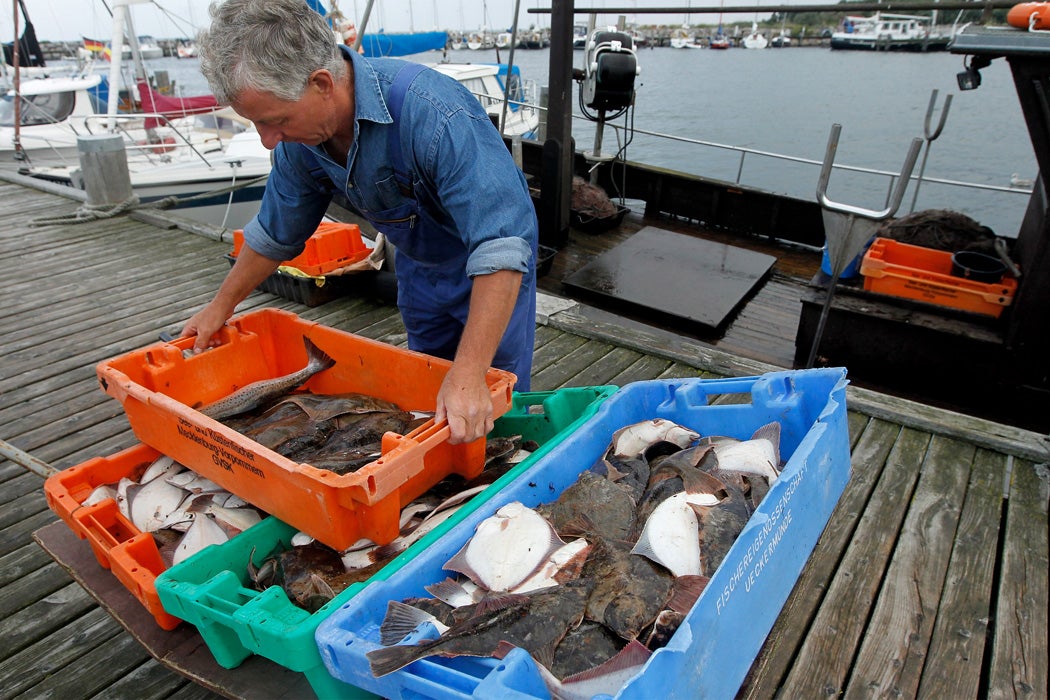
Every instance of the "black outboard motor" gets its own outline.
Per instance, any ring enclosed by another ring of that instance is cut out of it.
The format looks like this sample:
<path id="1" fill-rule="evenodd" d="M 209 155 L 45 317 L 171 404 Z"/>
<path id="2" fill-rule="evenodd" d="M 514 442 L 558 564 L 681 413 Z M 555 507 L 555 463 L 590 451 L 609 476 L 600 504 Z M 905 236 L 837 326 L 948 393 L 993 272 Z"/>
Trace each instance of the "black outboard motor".
<path id="1" fill-rule="evenodd" d="M 587 59 L 585 75 L 581 87 L 583 100 L 589 108 L 602 111 L 613 111 L 627 108 L 633 103 L 635 78 L 640 71 L 631 36 L 624 32 L 609 30 L 595 30 L 592 34 L 587 46 Z"/>

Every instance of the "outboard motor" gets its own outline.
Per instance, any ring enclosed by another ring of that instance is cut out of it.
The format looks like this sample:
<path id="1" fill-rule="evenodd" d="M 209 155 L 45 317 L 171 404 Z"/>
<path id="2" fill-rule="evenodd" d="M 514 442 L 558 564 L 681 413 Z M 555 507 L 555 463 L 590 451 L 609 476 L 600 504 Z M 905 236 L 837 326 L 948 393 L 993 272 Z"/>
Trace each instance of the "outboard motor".
<path id="1" fill-rule="evenodd" d="M 587 45 L 586 69 L 581 87 L 581 92 L 584 102 L 589 108 L 601 111 L 612 111 L 625 109 L 633 103 L 635 78 L 640 71 L 631 36 L 624 32 L 605 29 L 593 31 Z"/>

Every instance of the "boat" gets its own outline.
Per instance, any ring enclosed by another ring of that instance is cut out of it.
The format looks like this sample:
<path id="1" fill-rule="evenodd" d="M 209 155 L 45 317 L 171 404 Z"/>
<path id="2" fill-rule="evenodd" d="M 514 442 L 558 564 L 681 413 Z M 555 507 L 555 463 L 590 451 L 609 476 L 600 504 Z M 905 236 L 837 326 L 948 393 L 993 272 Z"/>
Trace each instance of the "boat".
<path id="1" fill-rule="evenodd" d="M 830 48 L 836 50 L 897 51 L 910 52 L 929 52 L 946 50 L 950 40 L 950 36 L 931 28 L 931 18 L 917 15 L 877 13 L 871 16 L 859 16 L 849 15 L 844 18 L 838 31 L 831 33 Z"/>
<path id="2" fill-rule="evenodd" d="M 16 91 L 14 86 L 7 88 L 0 100 L 0 159 L 33 160 L 39 157 L 76 157 L 77 134 L 89 132 L 85 121 L 96 116 L 89 91 L 102 83 L 102 76 L 94 74 L 63 77 L 35 77 L 21 80 Z M 15 115 L 16 100 L 20 101 L 20 116 L 16 142 Z"/>
<path id="3" fill-rule="evenodd" d="M 586 48 L 588 37 L 588 29 L 587 25 L 574 25 L 573 30 L 573 36 L 572 41 L 573 49 L 578 50 L 582 50 Z"/>
<path id="4" fill-rule="evenodd" d="M 443 31 L 427 32 L 391 33 L 384 32 L 363 34 L 360 38 L 360 47 L 364 55 L 370 57 L 396 57 L 422 53 L 429 51 L 439 51 L 444 49 L 448 42 L 448 33 Z"/>
<path id="5" fill-rule="evenodd" d="M 534 81 L 523 81 L 519 66 L 514 66 L 513 79 L 508 81 L 508 66 L 504 64 L 482 64 L 441 62 L 425 64 L 457 80 L 475 95 L 498 127 L 501 123 L 509 83 L 509 99 L 507 103 L 506 120 L 501 130 L 504 136 L 533 138 L 539 125 L 539 111 L 536 107 L 537 90 Z"/>
<path id="6" fill-rule="evenodd" d="M 670 48 L 683 49 L 689 49 L 702 48 L 702 45 L 697 41 L 695 36 L 687 30 L 689 28 L 683 27 L 672 31 L 669 41 Z"/>
<path id="7" fill-rule="evenodd" d="M 183 39 L 178 42 L 176 48 L 176 56 L 181 59 L 186 58 L 195 58 L 197 55 L 197 47 L 194 41 L 187 39 Z"/>
<path id="8" fill-rule="evenodd" d="M 141 35 L 137 37 L 137 45 L 140 57 L 144 60 L 152 60 L 164 57 L 164 51 L 155 38 L 149 35 Z M 131 46 L 126 43 L 122 45 L 121 58 L 127 60 L 133 57 Z"/>
<path id="9" fill-rule="evenodd" d="M 511 32 L 500 32 L 496 35 L 495 42 L 495 47 L 499 49 L 505 49 L 511 47 L 512 37 Z"/>
<path id="10" fill-rule="evenodd" d="M 730 48 L 731 44 L 730 40 L 726 35 L 721 32 L 721 26 L 718 33 L 711 38 L 708 45 L 710 49 L 723 50 Z"/>
<path id="11" fill-rule="evenodd" d="M 753 49 L 766 49 L 769 45 L 769 41 L 764 34 L 759 31 L 757 23 L 753 20 L 751 32 L 742 39 L 741 44 L 744 48 Z"/>

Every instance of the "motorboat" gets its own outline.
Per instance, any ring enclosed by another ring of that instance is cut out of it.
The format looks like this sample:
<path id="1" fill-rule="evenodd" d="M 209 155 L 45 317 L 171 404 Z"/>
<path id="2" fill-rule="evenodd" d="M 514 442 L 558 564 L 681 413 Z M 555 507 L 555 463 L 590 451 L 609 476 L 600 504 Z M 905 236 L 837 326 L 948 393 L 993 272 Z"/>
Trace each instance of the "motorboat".
<path id="1" fill-rule="evenodd" d="M 148 35 L 141 35 L 136 38 L 140 57 L 144 60 L 150 60 L 164 57 L 163 49 L 153 37 Z M 132 48 L 127 44 L 122 45 L 121 58 L 126 60 L 132 58 Z"/>
<path id="2" fill-rule="evenodd" d="M 85 120 L 94 115 L 89 90 L 98 86 L 103 78 L 97 74 L 56 77 L 36 77 L 20 80 L 17 93 L 12 85 L 0 96 L 0 156 L 4 160 L 75 155 L 78 134 L 86 133 Z M 15 115 L 17 99 L 20 110 L 16 142 Z"/>
<path id="3" fill-rule="evenodd" d="M 504 102 L 507 97 L 507 116 L 501 132 L 505 135 L 529 137 L 534 134 L 539 124 L 539 113 L 536 107 L 536 87 L 533 81 L 523 81 L 519 68 L 514 65 L 513 78 L 508 80 L 508 65 L 501 64 L 430 63 L 430 67 L 457 80 L 476 96 L 495 124 L 499 125 L 502 119 Z"/>
<path id="4" fill-rule="evenodd" d="M 195 58 L 197 55 L 197 45 L 191 40 L 181 40 L 176 47 L 176 54 L 177 58 Z"/>
<path id="5" fill-rule="evenodd" d="M 870 17 L 858 16 L 846 16 L 838 31 L 831 33 L 830 48 L 838 50 L 873 50 L 922 52 L 946 50 L 951 37 L 935 30 L 931 30 L 931 18 L 923 16 L 885 13 L 876 13 Z"/>

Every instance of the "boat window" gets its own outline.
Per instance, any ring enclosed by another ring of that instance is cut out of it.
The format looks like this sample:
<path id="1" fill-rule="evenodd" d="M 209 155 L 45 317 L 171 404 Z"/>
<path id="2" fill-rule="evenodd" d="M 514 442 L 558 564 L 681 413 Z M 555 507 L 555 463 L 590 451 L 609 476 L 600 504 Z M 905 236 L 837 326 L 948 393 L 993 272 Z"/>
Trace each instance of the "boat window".
<path id="1" fill-rule="evenodd" d="M 75 98 L 72 92 L 54 93 L 22 96 L 21 113 L 21 125 L 27 126 L 60 122 L 64 120 L 72 113 L 75 103 Z M 5 95 L 0 106 L 0 126 L 14 126 L 14 105 L 13 98 Z"/>

